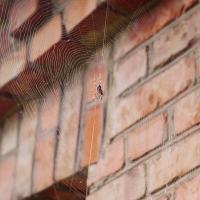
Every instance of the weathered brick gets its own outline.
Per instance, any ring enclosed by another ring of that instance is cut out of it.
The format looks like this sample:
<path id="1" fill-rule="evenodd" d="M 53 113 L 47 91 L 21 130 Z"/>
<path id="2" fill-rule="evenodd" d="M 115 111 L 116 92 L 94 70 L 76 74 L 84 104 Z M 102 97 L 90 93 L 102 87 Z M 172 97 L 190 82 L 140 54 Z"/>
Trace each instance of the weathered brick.
<path id="1" fill-rule="evenodd" d="M 67 32 L 69 32 L 77 25 L 88 15 L 96 8 L 97 0 L 69 0 L 66 5 L 64 11 L 64 16 L 63 18 L 64 22 Z"/>
<path id="2" fill-rule="evenodd" d="M 53 184 L 53 177 L 54 161 L 55 141 L 55 136 L 54 132 L 43 136 L 39 136 L 36 143 L 36 149 L 34 169 L 34 192 L 38 192 L 44 189 Z"/>
<path id="3" fill-rule="evenodd" d="M 80 113 L 82 89 L 80 82 L 79 84 L 75 85 L 71 88 L 66 88 L 63 100 L 63 103 L 61 107 L 61 116 L 60 129 L 58 147 L 56 158 L 55 175 L 56 180 L 60 180 L 69 176 L 73 174 L 74 172 L 74 167 L 76 155 L 76 151 L 78 143 L 79 120 L 80 114 Z"/>
<path id="4" fill-rule="evenodd" d="M 162 197 L 157 200 L 168 200 L 168 197 Z"/>
<path id="5" fill-rule="evenodd" d="M 18 126 L 18 116 L 19 115 L 15 114 L 14 115 L 10 117 L 7 119 L 3 128 L 3 134 L 1 140 L 1 154 L 5 154 L 15 149 L 17 145 Z"/>
<path id="6" fill-rule="evenodd" d="M 0 191 L 1 197 L 5 200 L 10 200 L 12 195 L 13 185 L 14 181 L 15 169 L 15 163 L 16 159 L 14 155 L 9 155 L 11 156 L 7 157 L 0 161 Z"/>
<path id="7" fill-rule="evenodd" d="M 132 54 L 127 57 L 123 58 L 122 62 L 120 62 L 115 74 L 116 88 L 116 94 L 120 94 L 122 92 L 132 84 L 136 83 L 139 79 L 145 76 L 147 68 L 147 60 L 146 51 L 147 50 L 143 49 L 133 54 Z"/>
<path id="8" fill-rule="evenodd" d="M 174 105 L 174 123 L 175 133 L 178 134 L 186 130 L 199 123 L 200 121 L 200 89 L 197 89 L 197 90 L 193 92 L 189 95 L 180 100 L 179 102 Z"/>
<path id="9" fill-rule="evenodd" d="M 97 161 L 98 161 L 100 148 L 100 145 L 101 131 L 103 127 L 102 125 L 103 121 L 103 104 L 99 104 L 90 108 L 86 111 L 84 119 L 83 136 L 82 162 L 82 166 L 87 166 Z"/>
<path id="10" fill-rule="evenodd" d="M 197 133 L 187 138 L 164 150 L 160 153 L 151 159 L 147 164 L 147 176 L 148 190 L 151 192 L 163 186 L 168 183 L 174 179 L 184 175 L 191 170 L 196 167 L 200 164 L 199 155 L 200 157 L 200 132 Z"/>
<path id="11" fill-rule="evenodd" d="M 169 69 L 152 79 L 136 90 L 130 95 L 128 97 L 122 98 L 119 102 L 115 107 L 115 114 L 111 117 L 114 121 L 113 126 L 113 135 L 117 134 L 117 133 L 126 128 L 135 122 L 170 100 L 190 86 L 195 78 L 195 64 L 193 56 L 190 56 L 182 60 L 177 63 Z M 177 82 L 177 74 L 179 74 L 179 79 Z"/>
<path id="12" fill-rule="evenodd" d="M 0 63 L 0 87 L 1 87 L 9 81 L 14 78 L 25 68 L 26 56 L 26 45 L 24 44 L 23 43 L 20 47 L 8 54 L 4 57 L 3 58 Z"/>
<path id="13" fill-rule="evenodd" d="M 61 21 L 61 16 L 59 15 L 55 15 L 44 25 L 35 33 L 30 43 L 30 61 L 33 61 L 40 56 L 56 43 L 61 39 L 62 32 Z"/>
<path id="14" fill-rule="evenodd" d="M 18 199 L 19 198 L 23 198 L 29 196 L 31 193 L 32 172 L 33 160 L 34 155 L 35 139 L 36 129 L 38 120 L 37 103 L 35 102 L 31 102 L 33 103 L 29 103 L 29 110 L 25 110 L 22 121 L 21 120 L 19 139 L 19 146 L 17 154 L 16 171 L 16 176 L 14 198 Z"/>
<path id="15" fill-rule="evenodd" d="M 171 29 L 164 34 L 163 34 L 157 39 L 153 42 L 152 55 L 152 69 L 164 62 L 179 52 L 190 46 L 191 42 L 198 38 L 200 34 L 200 26 L 199 21 L 200 15 L 200 11 L 193 13 L 190 17 L 181 22 L 175 27 Z"/>
<path id="16" fill-rule="evenodd" d="M 37 10 L 38 6 L 38 0 L 22 0 L 20 1 L 15 1 L 10 12 L 9 21 L 9 27 L 11 31 L 13 31 L 18 28 Z M 23 13 L 22 11 L 23 9 Z"/>
<path id="17" fill-rule="evenodd" d="M 171 21 L 179 16 L 192 5 L 197 1 L 195 0 L 182 0 L 184 1 L 177 0 L 171 1 L 165 0 L 161 0 L 155 7 L 150 10 L 152 11 L 145 13 L 147 14 L 142 15 L 128 27 L 128 29 L 121 34 L 118 39 L 115 43 L 115 52 L 114 54 L 116 59 L 122 56 L 127 52 L 141 43 L 157 32 L 164 26 Z"/>
<path id="18" fill-rule="evenodd" d="M 52 89 L 52 91 L 44 98 L 42 103 L 40 113 L 41 111 L 40 118 L 40 129 L 43 131 L 50 130 L 48 129 L 56 128 L 56 127 L 58 123 L 58 119 L 60 104 L 60 91 L 59 87 Z"/>
<path id="19" fill-rule="evenodd" d="M 160 145 L 161 145 L 165 138 L 166 126 L 166 119 L 164 115 L 160 115 L 146 122 L 132 132 L 128 135 L 128 158 L 131 160 L 135 159 L 143 155 L 149 151 Z"/>
<path id="20" fill-rule="evenodd" d="M 135 200 L 143 196 L 145 192 L 145 177 L 144 166 L 141 165 L 140 167 L 134 168 L 127 172 L 123 175 L 104 186 L 99 190 L 91 195 L 86 199 L 91 200 L 100 200 L 104 199 L 115 200 L 123 200 L 121 199 L 128 200 Z"/>
<path id="21" fill-rule="evenodd" d="M 198 200 L 200 196 L 200 192 L 199 188 L 200 184 L 200 177 L 198 174 L 198 176 L 190 180 L 187 180 L 180 184 L 180 186 L 176 189 L 175 194 L 175 200 Z"/>
<path id="22" fill-rule="evenodd" d="M 97 164 L 89 166 L 88 170 L 88 185 L 90 185 L 95 182 L 102 178 L 104 178 L 109 175 L 117 171 L 123 166 L 124 160 L 124 143 L 122 139 L 116 141 L 106 148 L 106 151 L 104 157 L 99 160 Z"/>

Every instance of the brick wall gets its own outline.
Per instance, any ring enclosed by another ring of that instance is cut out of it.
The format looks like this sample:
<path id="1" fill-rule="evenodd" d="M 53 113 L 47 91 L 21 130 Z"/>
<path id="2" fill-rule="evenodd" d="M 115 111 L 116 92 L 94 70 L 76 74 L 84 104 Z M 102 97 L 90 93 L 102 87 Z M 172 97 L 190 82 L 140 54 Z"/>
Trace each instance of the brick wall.
<path id="1" fill-rule="evenodd" d="M 7 8 L 4 12 L 0 11 L 4 24 L 0 25 L 0 48 L 0 114 L 1 118 L 0 139 L 0 194 L 5 200 L 16 199 L 22 199 L 39 192 L 60 181 L 72 176 L 83 169 L 87 169 L 87 184 L 88 190 L 86 200 L 101 200 L 106 198 L 110 200 L 146 200 L 150 199 L 161 200 L 199 200 L 200 173 L 200 131 L 199 127 L 200 117 L 200 56 L 199 40 L 200 34 L 200 6 L 198 1 L 192 0 L 163 0 L 157 2 L 147 10 L 141 12 L 139 19 L 130 21 L 135 15 L 134 10 L 147 5 L 151 1 L 142 1 L 134 3 L 130 0 L 119 1 L 115 0 L 102 1 L 92 0 L 65 0 L 50 1 L 24 0 L 14 1 L 8 6 L 3 0 L 1 4 Z M 103 96 L 96 90 L 100 84 Z M 23 7 L 25 12 L 20 12 Z"/>

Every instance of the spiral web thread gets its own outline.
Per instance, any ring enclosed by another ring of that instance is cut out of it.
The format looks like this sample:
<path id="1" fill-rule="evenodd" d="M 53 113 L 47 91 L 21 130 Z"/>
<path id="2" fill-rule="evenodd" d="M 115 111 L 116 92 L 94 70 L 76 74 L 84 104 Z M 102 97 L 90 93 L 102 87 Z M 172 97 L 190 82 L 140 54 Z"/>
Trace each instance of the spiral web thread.
<path id="1" fill-rule="evenodd" d="M 88 64 L 91 53 L 94 49 L 86 48 L 83 51 L 71 45 L 71 48 L 66 48 L 66 44 L 72 41 L 78 44 L 80 43 L 81 29 L 77 34 L 77 39 L 75 34 L 72 38 L 63 35 L 64 43 L 59 43 L 57 48 L 52 47 L 50 53 L 46 53 L 43 57 L 43 63 L 39 62 L 41 61 L 30 63 L 23 68 L 23 80 L 28 83 L 30 80 L 29 71 L 25 69 L 30 68 L 35 77 L 36 81 L 33 87 L 28 87 L 22 88 L 18 82 L 12 85 L 11 89 L 17 97 L 19 104 L 26 104 L 25 110 L 31 115 L 34 110 L 27 102 L 31 100 L 41 98 L 42 100 L 42 105 L 45 106 L 45 100 L 43 97 L 47 89 L 57 97 L 54 89 L 56 85 L 65 85 L 65 87 L 70 88 L 78 82 L 79 76 L 87 65 Z M 18 38 L 27 38 L 22 42 L 13 39 L 10 35 L 10 30 L 12 26 L 16 24 L 18 16 L 14 13 L 10 19 L 8 12 L 14 0 L 10 1 L 0 1 L 0 3 L 4 3 L 4 7 L 0 7 L 0 28 L 1 42 L 0 73 L 4 73 L 8 70 L 10 74 L 20 73 L 22 69 L 21 65 L 17 70 L 10 62 L 11 58 L 13 63 L 18 63 L 20 60 L 20 53 L 18 50 L 23 48 L 24 42 L 28 41 L 29 38 L 33 36 L 36 31 L 47 21 L 52 14 L 53 5 L 47 0 L 43 0 L 41 5 L 42 9 L 42 15 L 37 17 L 37 23 L 36 27 L 31 26 L 32 21 L 24 26 L 17 35 Z M 99 55 L 99 62 L 106 60 L 104 53 L 106 48 L 114 43 L 116 39 L 115 35 L 110 37 L 109 33 L 108 20 L 110 9 L 106 3 L 106 13 L 103 31 L 103 39 L 100 43 L 94 30 L 93 33 L 93 40 L 95 47 L 95 54 Z M 115 27 L 118 32 L 117 34 L 122 31 L 130 24 L 137 32 L 137 23 L 143 21 L 142 15 L 144 11 L 143 10 L 139 10 L 136 16 L 129 16 L 128 22 L 123 20 L 120 25 L 121 27 Z M 76 195 L 75 199 L 87 199 L 88 193 L 88 189 L 85 190 L 85 197 L 83 194 L 85 189 L 79 190 L 75 187 L 73 187 L 73 178 L 71 178 L 70 191 Z M 89 165 L 88 168 L 90 167 L 92 154 L 94 134 L 95 119 L 93 118 L 93 125 L 91 137 Z M 93 76 L 94 83 L 93 87 L 96 91 L 97 86 L 102 84 L 102 79 L 101 74 Z M 58 189 L 58 184 L 54 188 L 56 200 L 60 200 Z M 0 88 L 9 81 L 5 76 L 5 80 L 0 80 Z M 92 27 L 98 26 L 95 21 L 92 14 Z M 95 101 L 101 101 L 102 99 L 98 97 L 98 91 Z M 41 78 L 45 74 L 47 74 L 50 78 Z M 20 10 L 23 10 L 23 4 L 16 4 L 17 6 L 21 5 Z M 148 11 L 149 17 L 152 17 L 150 10 L 146 9 Z M 9 66 L 9 69 L 5 69 L 2 66 Z M 41 198 L 35 195 L 34 199 L 38 199 Z M 9 60 L 10 54 L 7 52 L 13 52 Z M 31 32 L 27 32 L 27 30 L 34 30 Z M 101 54 L 97 54 L 100 49 Z M 45 43 L 40 46 L 45 46 Z M 11 79 L 15 77 L 8 77 Z M 21 96 L 17 94 L 24 94 Z M 97 112 L 96 107 L 95 108 L 95 112 Z M 88 44 L 89 47 L 92 44 Z M 82 176 L 86 176 L 83 173 Z M 26 35 L 22 34 L 26 33 Z M 65 185 L 64 180 L 63 183 Z"/>

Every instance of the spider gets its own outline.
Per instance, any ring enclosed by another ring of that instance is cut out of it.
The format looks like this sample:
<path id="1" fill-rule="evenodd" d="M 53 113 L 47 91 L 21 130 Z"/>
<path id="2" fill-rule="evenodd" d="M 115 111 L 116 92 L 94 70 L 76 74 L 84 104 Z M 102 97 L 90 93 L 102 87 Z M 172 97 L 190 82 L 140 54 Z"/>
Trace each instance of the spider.
<path id="1" fill-rule="evenodd" d="M 96 96 L 97 100 L 102 100 L 102 98 L 104 94 L 104 93 L 100 84 L 96 87 Z"/>
<path id="2" fill-rule="evenodd" d="M 104 92 L 102 88 L 101 80 L 100 73 L 98 77 L 94 77 L 94 81 L 93 79 L 94 83 L 94 86 L 96 87 L 94 87 L 96 91 L 95 94 L 96 92 L 95 97 L 96 95 L 96 100 L 102 100 L 102 98 L 104 94 Z"/>
<path id="3" fill-rule="evenodd" d="M 101 85 L 98 85 L 97 89 L 98 95 L 99 93 L 102 97 L 104 93 L 103 92 Z"/>

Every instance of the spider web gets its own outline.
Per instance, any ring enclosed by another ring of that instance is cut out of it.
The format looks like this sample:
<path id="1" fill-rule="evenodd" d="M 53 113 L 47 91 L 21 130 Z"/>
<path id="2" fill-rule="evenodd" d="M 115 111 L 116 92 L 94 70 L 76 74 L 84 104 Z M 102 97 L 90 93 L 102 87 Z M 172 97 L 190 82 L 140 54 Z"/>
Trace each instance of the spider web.
<path id="1" fill-rule="evenodd" d="M 13 83 L 10 88 L 11 94 L 4 92 L 0 92 L 0 95 L 11 98 L 17 98 L 17 104 L 24 107 L 23 112 L 33 115 L 34 109 L 29 102 L 34 100 L 41 99 L 41 106 L 45 107 L 46 101 L 45 96 L 51 93 L 58 99 L 55 88 L 60 86 L 63 93 L 73 89 L 81 81 L 86 82 L 84 74 L 93 57 L 100 63 L 107 60 L 105 54 L 106 49 L 111 48 L 120 33 L 131 27 L 133 31 L 137 31 L 137 23 L 143 20 L 142 15 L 144 11 L 152 17 L 150 10 L 147 8 L 138 10 L 135 14 L 120 13 L 124 19 L 112 27 L 109 26 L 109 17 L 111 12 L 118 12 L 103 1 L 101 4 L 102 8 L 106 7 L 105 16 L 101 16 L 104 20 L 102 34 L 102 39 L 98 34 L 98 28 L 99 24 L 95 15 L 91 14 L 90 27 L 85 27 L 84 22 L 82 29 L 77 26 L 69 32 L 63 27 L 62 42 L 57 43 L 57 46 L 54 45 L 42 55 L 36 61 L 30 62 L 26 65 L 22 65 L 23 55 L 20 49 L 23 49 L 26 42 L 29 43 L 34 34 L 54 16 L 53 9 L 57 8 L 57 11 L 60 11 L 56 4 L 46 0 L 41 1 L 40 6 L 42 15 L 35 16 L 27 21 L 25 26 L 18 27 L 18 21 L 19 13 L 12 13 L 12 19 L 9 12 L 13 5 L 17 6 L 21 5 L 20 9 L 22 12 L 26 5 L 20 4 L 20 0 L 15 0 L 5 1 L 0 1 L 3 6 L 0 7 L 0 43 L 1 41 L 0 51 L 1 55 L 0 60 L 0 74 L 9 74 L 0 81 L 0 87 L 4 87 L 11 79 L 15 79 L 17 73 L 20 78 Z M 63 198 L 61 194 L 63 191 L 75 195 L 68 198 L 76 200 L 81 199 L 87 199 L 89 191 L 86 184 L 87 178 L 87 169 L 80 172 L 68 179 L 54 185 L 48 192 L 54 195 L 51 197 L 45 194 L 35 194 L 29 199 L 56 199 L 56 200 L 67 198 L 67 195 Z M 96 97 L 94 101 L 95 105 L 95 112 L 97 112 L 96 106 L 99 102 L 103 103 L 105 89 L 102 85 L 103 78 L 101 73 L 93 75 L 93 91 L 96 91 Z M 95 118 L 93 118 L 93 125 L 91 137 L 89 166 L 90 168 L 92 154 L 94 135 Z M 80 38 L 84 38 L 88 29 L 92 29 L 92 34 L 82 42 Z M 74 181 L 83 182 L 78 189 L 74 184 Z M 13 26 L 21 31 L 10 33 Z M 18 82 L 23 80 L 25 85 L 31 85 L 28 87 L 24 87 Z M 97 90 L 98 86 L 102 89 L 103 95 Z M 46 44 L 45 42 L 40 44 L 42 48 Z M 19 63 L 17 67 L 14 63 Z M 40 149 L 41 153 L 44 150 Z M 79 46 L 84 47 L 80 49 Z"/>

